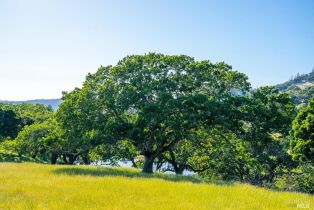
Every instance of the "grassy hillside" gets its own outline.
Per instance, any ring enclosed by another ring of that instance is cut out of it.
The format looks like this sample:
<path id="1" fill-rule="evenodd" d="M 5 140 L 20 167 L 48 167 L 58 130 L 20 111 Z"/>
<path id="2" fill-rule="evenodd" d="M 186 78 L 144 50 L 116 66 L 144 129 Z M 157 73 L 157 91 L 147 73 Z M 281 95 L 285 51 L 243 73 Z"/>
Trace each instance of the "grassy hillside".
<path id="1" fill-rule="evenodd" d="M 285 92 L 287 92 L 292 98 L 296 104 L 298 104 L 307 103 L 307 102 L 310 98 L 314 96 L 314 68 L 311 73 L 296 76 L 296 77 L 284 83 L 277 85 L 280 91 Z"/>
<path id="2" fill-rule="evenodd" d="M 202 209 L 256 209 L 272 209 L 276 210 L 285 209 L 295 209 L 303 207 L 313 208 L 314 200 L 313 196 L 298 193 L 276 192 L 259 188 L 244 184 L 224 185 L 220 185 L 200 183 L 200 180 L 192 177 L 177 177 L 169 175 L 143 175 L 136 170 L 85 166 L 56 166 L 28 163 L 19 164 L 15 163 L 0 163 L 0 209 L 82 209 Z"/>

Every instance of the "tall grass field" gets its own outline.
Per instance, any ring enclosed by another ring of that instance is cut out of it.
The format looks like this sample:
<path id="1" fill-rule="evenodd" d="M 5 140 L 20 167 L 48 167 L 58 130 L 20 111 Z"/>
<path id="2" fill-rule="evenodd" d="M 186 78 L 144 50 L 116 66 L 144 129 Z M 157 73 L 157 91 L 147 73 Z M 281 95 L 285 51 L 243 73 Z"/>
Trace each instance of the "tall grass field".
<path id="1" fill-rule="evenodd" d="M 306 194 L 287 192 L 278 192 L 256 187 L 246 184 L 207 184 L 196 178 L 179 176 L 158 174 L 152 175 L 144 175 L 134 169 L 87 166 L 73 166 L 49 165 L 30 163 L 0 163 L 0 210 L 54 209 L 58 210 L 67 209 L 65 210 L 75 209 L 79 210 L 88 209 L 195 209 L 199 210 L 204 209 L 209 209 L 218 210 L 222 209 L 237 210 L 264 210 L 271 209 L 275 210 L 286 209 L 314 209 L 314 197 Z"/>

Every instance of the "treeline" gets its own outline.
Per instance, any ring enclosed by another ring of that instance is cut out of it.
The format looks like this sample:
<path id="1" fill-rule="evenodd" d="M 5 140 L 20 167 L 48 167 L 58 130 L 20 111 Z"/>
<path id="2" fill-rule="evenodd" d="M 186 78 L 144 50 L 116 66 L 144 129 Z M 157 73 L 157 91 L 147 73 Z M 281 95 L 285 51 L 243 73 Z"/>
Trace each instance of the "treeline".
<path id="1" fill-rule="evenodd" d="M 34 100 L 17 101 L 1 101 L 0 99 L 0 103 L 4 103 L 16 105 L 25 104 L 41 104 L 46 106 L 50 106 L 53 110 L 57 110 L 62 101 L 61 99 L 36 99 Z"/>
<path id="2" fill-rule="evenodd" d="M 4 103 L 0 104 L 0 161 L 25 160 L 30 160 L 30 157 L 38 156 L 33 154 L 31 156 L 30 153 L 26 154 L 22 149 L 22 142 L 17 140 L 20 135 L 24 132 L 30 127 L 34 127 L 50 120 L 54 113 L 51 107 L 47 107 L 39 104 L 34 105 L 30 104 L 25 104 L 15 105 Z M 27 148 L 30 148 L 31 145 L 29 139 L 23 143 L 27 144 Z"/>
<path id="3" fill-rule="evenodd" d="M 222 62 L 214 64 L 208 61 L 196 61 L 191 57 L 182 55 L 172 56 L 151 53 L 146 55 L 127 56 L 115 66 L 100 67 L 96 73 L 87 75 L 82 87 L 63 94 L 63 101 L 56 113 L 50 109 L 40 105 L 1 105 L 0 112 L 1 137 L 0 152 L 14 154 L 18 157 L 28 157 L 34 160 L 66 164 L 82 163 L 88 164 L 92 161 L 103 161 L 114 165 L 121 160 L 127 160 L 147 174 L 155 170 L 164 171 L 173 171 L 177 174 L 181 174 L 186 170 L 192 171 L 209 180 L 223 180 L 247 182 L 256 185 L 314 193 L 313 188 L 314 97 L 306 107 L 298 111 L 287 93 L 280 93 L 276 87 L 262 87 L 252 91 L 246 75 L 233 70 L 231 66 Z"/>

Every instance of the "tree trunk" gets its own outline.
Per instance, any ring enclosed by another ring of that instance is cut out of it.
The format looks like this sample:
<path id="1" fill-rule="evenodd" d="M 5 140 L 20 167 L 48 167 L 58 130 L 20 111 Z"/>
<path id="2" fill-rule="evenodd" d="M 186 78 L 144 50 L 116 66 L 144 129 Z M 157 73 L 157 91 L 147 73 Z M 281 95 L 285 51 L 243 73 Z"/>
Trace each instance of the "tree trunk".
<path id="1" fill-rule="evenodd" d="M 144 173 L 153 173 L 153 165 L 155 157 L 152 155 L 144 155 L 145 159 L 144 160 L 144 165 L 142 171 Z"/>
<path id="2" fill-rule="evenodd" d="M 22 159 L 22 154 L 20 153 L 18 153 L 19 160 L 21 163 Z"/>
<path id="3" fill-rule="evenodd" d="M 132 166 L 132 167 L 137 168 L 137 165 L 134 158 L 131 158 Z"/>
<path id="4" fill-rule="evenodd" d="M 43 149 L 40 151 L 41 155 L 41 159 L 45 161 L 46 161 L 46 151 L 47 150 Z"/>
<path id="5" fill-rule="evenodd" d="M 184 170 L 184 167 L 181 167 L 179 164 L 179 166 L 175 168 L 175 173 L 178 175 L 182 175 Z"/>
<path id="6" fill-rule="evenodd" d="M 73 154 L 69 154 L 67 155 L 69 159 L 68 163 L 71 165 L 73 165 L 75 160 L 76 160 L 77 156 Z"/>
<path id="7" fill-rule="evenodd" d="M 185 168 L 183 164 L 178 163 L 176 160 L 175 155 L 171 149 L 169 152 L 171 159 L 167 161 L 172 165 L 174 170 L 177 175 L 182 175 Z"/>
<path id="8" fill-rule="evenodd" d="M 85 165 L 89 165 L 90 163 L 90 161 L 88 156 L 88 152 L 89 151 L 85 152 L 82 154 L 82 158 Z"/>
<path id="9" fill-rule="evenodd" d="M 37 150 L 35 150 L 33 154 L 32 153 L 31 158 L 35 159 L 37 155 Z"/>
<path id="10" fill-rule="evenodd" d="M 53 153 L 52 152 L 51 159 L 51 164 L 56 164 L 58 156 L 57 154 Z"/>
<path id="11" fill-rule="evenodd" d="M 183 173 L 183 171 L 176 171 L 176 175 L 182 175 Z"/>
<path id="12" fill-rule="evenodd" d="M 66 155 L 62 155 L 64 163 L 64 164 L 68 164 L 67 158 Z"/>

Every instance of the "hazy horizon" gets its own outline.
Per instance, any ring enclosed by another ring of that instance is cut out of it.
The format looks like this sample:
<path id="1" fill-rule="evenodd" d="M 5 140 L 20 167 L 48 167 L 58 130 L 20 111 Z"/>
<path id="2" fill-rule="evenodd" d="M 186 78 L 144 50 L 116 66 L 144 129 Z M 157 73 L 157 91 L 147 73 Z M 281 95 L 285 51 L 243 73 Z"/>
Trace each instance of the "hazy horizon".
<path id="1" fill-rule="evenodd" d="M 183 1 L 175 0 L 170 2 L 165 0 L 153 2 L 136 0 L 127 2 L 119 0 L 113 2 L 107 1 L 91 1 L 31 0 L 27 1 L 17 0 L 0 0 L 0 100 L 11 100 L 55 99 L 61 97 L 61 91 L 70 91 L 80 86 L 89 72 L 94 73 L 99 66 L 114 65 L 125 56 L 131 54 L 141 54 L 152 52 L 167 54 L 185 54 L 193 57 L 197 60 L 209 60 L 215 62 L 224 61 L 232 66 L 235 70 L 245 73 L 254 87 L 265 85 L 273 85 L 287 81 L 293 75 L 311 72 L 314 65 L 314 1 L 306 0 L 251 1 L 247 0 L 233 1 Z"/>

